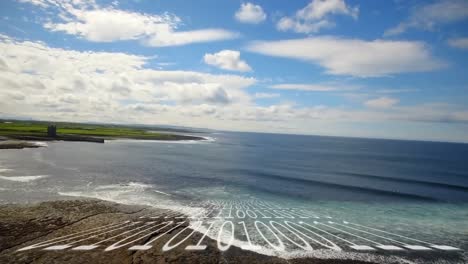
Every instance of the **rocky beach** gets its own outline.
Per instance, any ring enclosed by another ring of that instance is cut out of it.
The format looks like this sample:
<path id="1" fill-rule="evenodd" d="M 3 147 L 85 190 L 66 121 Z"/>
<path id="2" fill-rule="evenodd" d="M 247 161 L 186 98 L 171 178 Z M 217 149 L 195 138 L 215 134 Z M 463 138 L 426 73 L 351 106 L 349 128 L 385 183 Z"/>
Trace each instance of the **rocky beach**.
<path id="1" fill-rule="evenodd" d="M 91 230 L 97 226 L 107 225 L 115 222 L 138 221 L 142 216 L 157 213 L 158 209 L 123 205 L 95 200 L 65 200 L 26 205 L 19 205 L 13 204 L 0 206 L 0 263 L 7 263 L 158 263 L 298 263 L 343 263 L 368 264 L 372 262 L 345 260 L 315 259 L 305 258 L 288 260 L 259 254 L 232 246 L 226 251 L 220 251 L 216 245 L 216 241 L 205 237 L 206 250 L 200 251 L 194 251 L 184 250 L 185 245 L 194 244 L 201 238 L 201 234 L 196 233 L 177 247 L 172 250 L 164 252 L 161 249 L 173 233 L 179 232 L 188 225 L 182 225 L 161 237 L 161 239 L 154 242 L 151 249 L 143 251 L 132 251 L 127 248 L 122 248 L 107 252 L 102 249 L 98 249 L 86 251 L 70 250 L 43 250 L 39 248 L 23 251 L 17 250 L 31 245 L 59 237 L 69 236 L 74 233 Z M 159 234 L 155 233 L 146 238 L 146 242 Z M 176 221 L 176 219 L 167 219 Z"/>

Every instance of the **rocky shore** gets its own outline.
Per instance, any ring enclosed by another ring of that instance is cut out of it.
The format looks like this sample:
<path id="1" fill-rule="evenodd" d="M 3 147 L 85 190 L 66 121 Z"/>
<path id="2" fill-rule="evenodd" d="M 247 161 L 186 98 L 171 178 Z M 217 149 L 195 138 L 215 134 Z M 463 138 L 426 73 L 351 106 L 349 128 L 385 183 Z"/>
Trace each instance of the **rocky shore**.
<path id="1" fill-rule="evenodd" d="M 201 238 L 201 234 L 196 233 L 181 245 L 167 252 L 162 252 L 162 246 L 166 243 L 170 236 L 164 236 L 155 242 L 151 249 L 143 251 L 131 251 L 126 248 L 122 248 L 106 252 L 101 249 L 86 251 L 67 250 L 49 251 L 37 249 L 24 251 L 18 251 L 18 249 L 51 239 L 90 229 L 112 223 L 131 220 L 136 221 L 142 216 L 157 213 L 157 209 L 122 205 L 94 200 L 74 200 L 70 201 L 63 201 L 45 202 L 33 205 L 0 205 L 0 263 L 298 263 L 341 263 L 362 264 L 371 262 L 343 260 L 305 259 L 293 259 L 288 260 L 263 255 L 233 247 L 223 252 L 217 249 L 216 241 L 207 238 L 203 241 L 208 245 L 204 251 L 192 251 L 184 250 L 186 245 L 195 244 Z M 178 232 L 187 225 L 182 225 L 166 235 Z M 156 232 L 148 240 L 158 235 Z"/>
<path id="2" fill-rule="evenodd" d="M 33 142 L 24 141 L 16 140 L 7 140 L 1 141 L 0 139 L 0 149 L 14 149 L 33 148 L 38 148 L 42 146 Z"/>
<path id="3" fill-rule="evenodd" d="M 43 136 L 29 136 L 17 135 L 13 135 L 8 137 L 19 140 L 40 141 L 78 141 L 87 142 L 100 143 L 104 143 L 104 138 L 88 136 L 74 135 L 61 135 L 53 137 Z"/>
<path id="4" fill-rule="evenodd" d="M 120 137 L 107 138 L 86 136 L 70 135 L 63 135 L 52 138 L 53 137 L 41 136 L 25 136 L 17 135 L 19 136 L 0 137 L 0 149 L 13 149 L 36 148 L 45 146 L 36 142 L 49 141 L 73 141 L 84 142 L 101 143 L 105 143 L 105 140 L 126 139 L 125 137 L 118 138 Z M 178 141 L 191 140 L 205 140 L 205 138 L 185 135 L 180 135 L 172 134 L 167 137 L 162 139 L 154 139 L 140 138 L 136 137 L 127 139 L 150 140 Z"/>

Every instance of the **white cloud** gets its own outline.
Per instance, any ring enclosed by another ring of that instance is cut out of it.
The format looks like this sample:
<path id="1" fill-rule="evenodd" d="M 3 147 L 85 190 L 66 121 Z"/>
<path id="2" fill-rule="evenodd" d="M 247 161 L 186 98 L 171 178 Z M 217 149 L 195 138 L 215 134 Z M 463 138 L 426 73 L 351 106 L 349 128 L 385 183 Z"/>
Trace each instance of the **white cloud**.
<path id="1" fill-rule="evenodd" d="M 166 31 L 159 32 L 149 37 L 144 43 L 150 46 L 158 47 L 186 45 L 186 44 L 195 43 L 218 41 L 232 39 L 237 38 L 240 34 L 222 29 L 204 29 L 202 30 L 182 31 L 178 32 Z"/>
<path id="2" fill-rule="evenodd" d="M 344 0 L 312 0 L 306 7 L 298 11 L 296 15 L 300 18 L 305 19 L 320 19 L 330 14 L 338 14 L 352 16 L 353 18 L 357 18 L 359 11 L 358 7 L 348 7 Z"/>
<path id="3" fill-rule="evenodd" d="M 18 2 L 25 3 L 30 3 L 34 5 L 36 5 L 42 7 L 48 7 L 49 5 L 48 1 L 46 0 L 18 0 Z"/>
<path id="4" fill-rule="evenodd" d="M 73 0 L 63 0 L 59 1 L 52 1 L 30 2 L 43 7 L 45 5 L 49 8 L 54 8 L 58 14 L 57 18 L 44 22 L 43 26 L 49 30 L 63 32 L 81 37 L 93 42 L 109 42 L 127 40 L 140 40 L 143 44 L 158 47 L 184 45 L 194 43 L 216 41 L 238 38 L 239 34 L 228 30 L 212 28 L 187 31 L 180 31 L 176 29 L 183 23 L 180 18 L 174 15 L 166 13 L 159 15 L 141 13 L 122 10 L 117 9 L 113 6 L 107 7 L 100 7 L 92 2 L 84 2 Z"/>
<path id="5" fill-rule="evenodd" d="M 248 45 L 247 49 L 251 51 L 266 55 L 300 60 L 318 64 L 325 68 L 329 74 L 340 75 L 348 75 L 360 77 L 375 77 L 407 72 L 422 72 L 434 70 L 443 67 L 444 64 L 431 56 L 427 46 L 423 42 L 411 41 L 391 41 L 381 40 L 367 41 L 356 39 L 347 39 L 332 37 L 312 37 L 302 39 L 271 41 L 263 41 L 253 42 Z"/>
<path id="6" fill-rule="evenodd" d="M 225 70 L 245 72 L 252 70 L 250 66 L 244 61 L 240 59 L 240 52 L 232 50 L 223 50 L 216 53 L 210 54 L 208 53 L 204 55 L 204 62 L 207 64 L 212 65 Z"/>
<path id="7" fill-rule="evenodd" d="M 325 92 L 343 90 L 340 88 L 326 85 L 318 84 L 294 84 L 290 83 L 292 84 L 278 84 L 270 86 L 270 88 L 274 89 L 285 90 L 293 90 L 306 91 L 321 92 Z"/>
<path id="8" fill-rule="evenodd" d="M 276 98 L 280 97 L 280 94 L 278 93 L 256 93 L 255 92 L 254 97 L 258 99 L 263 99 Z"/>
<path id="9" fill-rule="evenodd" d="M 463 49 L 468 49 L 468 37 L 464 37 L 466 38 L 458 38 L 450 39 L 449 38 L 448 43 L 451 47 Z"/>
<path id="10" fill-rule="evenodd" d="M 389 97 L 381 97 L 377 98 L 365 101 L 364 104 L 365 106 L 373 108 L 388 108 L 392 107 L 398 103 L 399 101 L 398 99 Z"/>
<path id="11" fill-rule="evenodd" d="M 201 104 L 220 105 L 249 105 L 251 100 L 245 89 L 255 83 L 256 79 L 233 75 L 215 75 L 190 71 L 163 71 L 146 68 L 147 57 L 122 53 L 80 51 L 52 48 L 40 42 L 20 41 L 4 36 L 0 36 L 0 59 L 3 63 L 0 78 L 0 112 L 42 118 L 53 118 L 95 121 L 102 120 L 127 122 L 138 116 L 143 109 L 148 115 L 140 120 L 151 120 L 150 109 L 153 114 L 173 108 L 178 111 L 184 107 L 189 109 Z M 132 108 L 127 102 L 135 102 Z M 170 116 L 165 117 L 169 122 Z"/>
<path id="12" fill-rule="evenodd" d="M 384 35 L 389 36 L 401 34 L 409 29 L 413 28 L 425 30 L 433 30 L 436 26 L 446 24 L 453 23 L 464 20 L 468 18 L 468 1 L 464 0 L 441 0 L 428 4 L 420 6 L 413 9 L 409 18 L 396 26 L 385 31 Z"/>
<path id="13" fill-rule="evenodd" d="M 240 22 L 244 23 L 257 24 L 265 20 L 267 16 L 260 5 L 256 5 L 251 3 L 242 3 L 240 8 L 239 9 L 235 14 L 235 18 Z"/>
<path id="14" fill-rule="evenodd" d="M 314 22 L 306 22 L 308 23 L 300 22 L 298 21 L 288 17 L 283 17 L 278 21 L 277 25 L 277 29 L 281 31 L 286 31 L 291 30 L 297 33 L 314 33 L 318 32 L 322 29 L 334 27 L 335 25 L 334 23 L 327 20 L 322 20 Z"/>
<path id="15" fill-rule="evenodd" d="M 359 12 L 359 7 L 351 7 L 346 4 L 344 0 L 313 0 L 305 7 L 297 11 L 293 17 L 284 17 L 279 20 L 277 24 L 277 29 L 281 31 L 286 31 L 291 30 L 298 33 L 315 33 L 320 31 L 321 29 L 333 27 L 335 26 L 334 22 L 330 21 L 330 15 L 343 15 L 350 16 L 357 20 Z"/>
<path id="16" fill-rule="evenodd" d="M 114 52 L 78 51 L 51 47 L 41 42 L 21 41 L 0 35 L 0 117 L 23 117 L 46 120 L 86 122 L 94 121 L 101 122 L 158 124 L 167 124 L 230 130 L 284 132 L 344 135 L 363 135 L 362 122 L 369 124 L 411 122 L 413 127 L 422 127 L 417 122 L 430 122 L 459 123 L 449 126 L 433 125 L 439 128 L 447 127 L 447 134 L 451 135 L 448 127 L 457 126 L 461 127 L 468 123 L 468 112 L 466 106 L 461 106 L 442 104 L 430 104 L 404 107 L 396 105 L 390 108 L 376 110 L 319 105 L 299 106 L 292 102 L 261 106 L 255 104 L 255 97 L 265 97 L 265 94 L 249 94 L 247 89 L 256 83 L 256 79 L 230 74 L 217 75 L 191 71 L 172 71 L 151 69 L 147 62 L 150 58 L 143 56 Z M 343 123 L 353 127 L 353 131 L 342 129 Z M 468 141 L 465 134 L 463 140 Z"/>

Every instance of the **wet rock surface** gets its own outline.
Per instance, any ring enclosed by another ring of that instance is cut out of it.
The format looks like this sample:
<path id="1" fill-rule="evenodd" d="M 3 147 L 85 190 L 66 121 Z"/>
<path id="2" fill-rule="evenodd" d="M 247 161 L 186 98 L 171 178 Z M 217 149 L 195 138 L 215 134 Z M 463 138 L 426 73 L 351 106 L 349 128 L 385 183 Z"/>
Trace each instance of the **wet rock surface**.
<path id="1" fill-rule="evenodd" d="M 0 149 L 14 149 L 33 148 L 38 148 L 42 146 L 40 145 L 26 141 L 12 140 L 2 140 L 0 137 Z"/>
<path id="2" fill-rule="evenodd" d="M 185 246 L 197 244 L 202 234 L 196 233 L 174 249 L 165 252 L 162 250 L 163 246 L 174 234 L 182 231 L 188 224 L 184 224 L 157 239 L 149 250 L 139 251 L 132 251 L 125 247 L 120 248 L 110 251 L 104 251 L 103 247 L 88 251 L 64 250 L 42 250 L 41 248 L 23 251 L 18 251 L 18 249 L 51 239 L 64 236 L 117 222 L 132 221 L 138 221 L 141 216 L 156 212 L 158 210 L 135 206 L 128 206 L 93 200 L 80 200 L 76 201 L 66 201 L 46 202 L 34 205 L 0 205 L 0 263 L 295 263 L 299 264 L 306 263 L 350 263 L 363 264 L 368 262 L 345 260 L 299 259 L 287 260 L 275 257 L 267 256 L 233 247 L 223 252 L 218 249 L 216 241 L 208 238 L 203 239 L 208 248 L 201 251 L 193 251 L 185 250 Z M 159 233 L 155 233 L 146 238 L 146 242 L 159 235 Z M 190 228 L 182 232 L 191 232 Z M 167 220 L 180 221 L 176 219 Z"/>

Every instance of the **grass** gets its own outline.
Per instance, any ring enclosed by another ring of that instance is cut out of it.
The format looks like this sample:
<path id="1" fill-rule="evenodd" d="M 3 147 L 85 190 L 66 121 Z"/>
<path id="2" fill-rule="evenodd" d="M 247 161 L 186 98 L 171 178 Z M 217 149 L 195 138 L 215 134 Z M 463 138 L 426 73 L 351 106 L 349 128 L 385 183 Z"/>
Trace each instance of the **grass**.
<path id="1" fill-rule="evenodd" d="M 125 138 L 142 139 L 165 140 L 172 140 L 181 139 L 180 135 L 165 133 L 157 133 L 149 132 L 145 129 L 137 128 L 133 128 L 125 126 L 113 125 L 98 125 L 90 124 L 68 123 L 53 123 L 57 125 L 57 135 L 72 135 L 89 136 L 109 138 Z M 49 122 L 31 121 L 0 121 L 0 136 L 10 137 L 11 136 L 37 136 L 42 137 L 47 135 L 47 127 L 50 123 Z"/>

